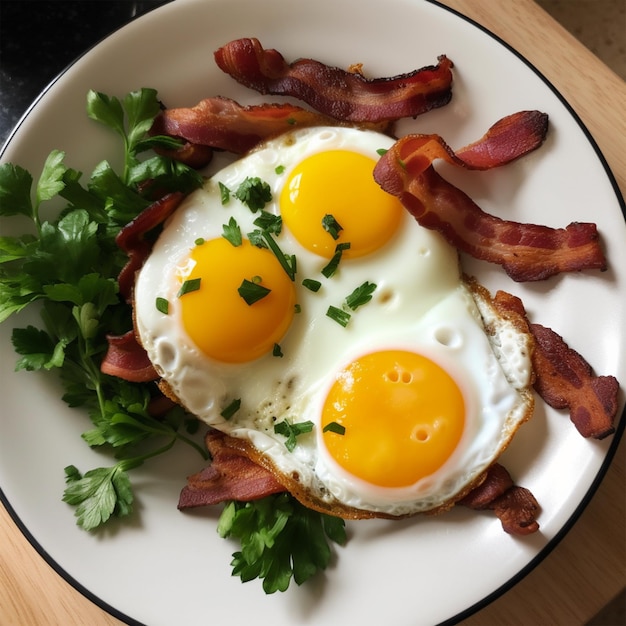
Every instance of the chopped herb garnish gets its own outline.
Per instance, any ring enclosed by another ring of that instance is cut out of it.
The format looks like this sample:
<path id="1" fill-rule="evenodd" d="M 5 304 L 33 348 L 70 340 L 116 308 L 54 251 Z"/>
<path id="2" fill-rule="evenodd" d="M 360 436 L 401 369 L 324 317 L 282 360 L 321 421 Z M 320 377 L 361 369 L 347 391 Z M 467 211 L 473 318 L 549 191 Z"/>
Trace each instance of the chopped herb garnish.
<path id="1" fill-rule="evenodd" d="M 270 289 L 256 282 L 244 279 L 238 290 L 239 295 L 241 296 L 248 305 L 251 305 L 267 296 L 271 291 Z"/>
<path id="2" fill-rule="evenodd" d="M 195 240 L 194 243 L 196 246 L 200 246 L 204 244 L 205 243 L 205 239 L 201 237 Z"/>
<path id="3" fill-rule="evenodd" d="M 378 155 L 383 156 L 389 150 L 384 148 L 380 148 L 376 150 L 376 151 Z"/>
<path id="4" fill-rule="evenodd" d="M 372 299 L 372 295 L 376 288 L 376 284 L 366 281 L 354 290 L 346 299 L 346 304 L 350 309 L 355 310 L 360 306 L 364 305 Z"/>
<path id="5" fill-rule="evenodd" d="M 283 173 L 285 170 L 285 166 L 283 165 L 277 165 L 275 169 L 275 173 L 279 175 Z"/>
<path id="6" fill-rule="evenodd" d="M 294 118 L 288 118 L 287 121 L 288 124 L 291 125 L 295 125 L 297 122 L 298 121 Z"/>
<path id="7" fill-rule="evenodd" d="M 339 308 L 330 305 L 325 315 L 327 316 L 344 327 L 346 327 L 351 317 L 351 314 Z"/>
<path id="8" fill-rule="evenodd" d="M 260 231 L 261 235 L 267 246 L 274 254 L 281 265 L 291 280 L 295 280 L 295 276 L 297 268 L 296 265 L 296 259 L 295 255 L 286 255 L 280 248 L 270 233 L 266 231 Z"/>
<path id="9" fill-rule="evenodd" d="M 272 195 L 270 185 L 258 177 L 246 177 L 234 193 L 235 197 L 247 206 L 253 212 L 263 209 L 267 203 L 272 200 Z"/>
<path id="10" fill-rule="evenodd" d="M 350 242 L 344 242 L 346 243 L 341 243 L 336 246 L 334 255 L 330 260 L 328 264 L 320 272 L 327 278 L 332 277 L 335 273 L 338 267 L 342 257 L 343 251 L 350 248 Z"/>
<path id="11" fill-rule="evenodd" d="M 283 357 L 284 355 L 282 351 L 281 347 L 279 344 L 275 343 L 273 347 L 273 350 L 272 355 L 276 357 Z"/>
<path id="12" fill-rule="evenodd" d="M 321 286 L 321 282 L 313 279 L 304 278 L 302 282 L 302 285 L 306 288 L 313 292 L 318 292 Z"/>
<path id="13" fill-rule="evenodd" d="M 233 417 L 236 412 L 240 409 L 241 403 L 241 399 L 234 399 L 231 403 L 222 410 L 220 414 L 224 419 L 229 420 Z"/>
<path id="14" fill-rule="evenodd" d="M 334 421 L 329 423 L 323 428 L 323 432 L 330 432 L 335 433 L 341 435 L 345 434 L 346 427 Z"/>
<path id="15" fill-rule="evenodd" d="M 199 290 L 201 282 L 201 278 L 197 278 L 193 279 L 187 280 L 183 282 L 179 291 L 176 297 L 180 297 L 188 293 Z"/>
<path id="16" fill-rule="evenodd" d="M 343 228 L 334 217 L 334 216 L 330 214 L 326 214 L 322 219 L 322 226 L 326 232 L 330 234 L 334 240 L 337 240 L 340 232 Z"/>
<path id="17" fill-rule="evenodd" d="M 248 233 L 247 237 L 251 244 L 259 248 L 268 248 L 267 244 L 263 235 L 263 230 L 258 229 Z"/>
<path id="18" fill-rule="evenodd" d="M 234 217 L 230 217 L 228 224 L 223 224 L 223 232 L 222 236 L 228 241 L 235 247 L 241 246 L 242 242 L 242 236 L 240 228 Z"/>
<path id="19" fill-rule="evenodd" d="M 221 201 L 222 205 L 227 205 L 230 199 L 231 190 L 224 184 L 222 182 L 218 182 L 220 193 Z"/>
<path id="20" fill-rule="evenodd" d="M 307 421 L 299 423 L 291 423 L 285 420 L 274 425 L 274 433 L 284 435 L 287 439 L 284 444 L 291 453 L 294 450 L 296 445 L 296 439 L 299 435 L 313 431 L 312 430 L 314 425 L 312 421 Z"/>
<path id="21" fill-rule="evenodd" d="M 279 215 L 275 215 L 263 210 L 258 218 L 254 219 L 254 224 L 263 230 L 276 235 L 280 234 L 282 230 L 282 217 Z"/>
<path id="22" fill-rule="evenodd" d="M 156 300 L 156 309 L 160 312 L 166 315 L 168 315 L 169 311 L 169 304 L 168 300 L 162 297 L 157 297 Z"/>
<path id="23" fill-rule="evenodd" d="M 294 306 L 294 313 L 297 314 L 301 313 L 301 305 L 297 303 Z"/>

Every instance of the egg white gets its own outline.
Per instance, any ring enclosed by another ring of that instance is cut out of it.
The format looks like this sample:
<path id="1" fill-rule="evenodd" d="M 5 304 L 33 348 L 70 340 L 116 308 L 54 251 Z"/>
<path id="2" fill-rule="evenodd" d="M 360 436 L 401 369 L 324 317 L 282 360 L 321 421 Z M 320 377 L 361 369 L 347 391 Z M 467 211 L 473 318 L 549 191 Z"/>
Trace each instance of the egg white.
<path id="1" fill-rule="evenodd" d="M 197 349 L 183 328 L 176 296 L 178 285 L 175 277 L 184 271 L 186 260 L 197 238 L 211 239 L 222 236 L 222 225 L 234 216 L 244 234 L 253 230 L 256 215 L 234 197 L 222 206 L 219 182 L 234 190 L 247 177 L 257 176 L 271 185 L 273 201 L 264 209 L 278 214 L 277 200 L 291 169 L 307 156 L 324 150 L 351 149 L 378 159 L 377 149 L 390 147 L 394 141 L 382 134 L 346 128 L 316 128 L 295 131 L 273 140 L 218 172 L 199 190 L 190 195 L 169 220 L 137 278 L 135 290 L 135 312 L 138 334 L 154 366 L 186 408 L 206 423 L 233 436 L 245 438 L 270 458 L 277 471 L 298 475 L 302 486 L 324 502 L 336 499 L 347 506 L 394 515 L 402 515 L 434 509 L 449 500 L 493 462 L 503 444 L 525 414 L 518 390 L 527 385 L 531 370 L 529 355 L 521 354 L 513 339 L 507 352 L 518 352 L 512 380 L 508 380 L 493 352 L 472 295 L 461 280 L 457 252 L 436 233 L 420 227 L 407 211 L 394 237 L 372 255 L 341 261 L 338 273 L 327 280 L 319 273 L 328 261 L 302 248 L 285 227 L 279 239 L 282 250 L 297 255 L 298 273 L 296 283 L 301 311 L 280 343 L 284 357 L 266 355 L 246 364 L 226 364 L 210 359 Z M 457 450 L 438 471 L 410 487 L 389 489 L 373 486 L 347 473 L 328 454 L 322 440 L 320 424 L 321 407 L 337 373 L 351 361 L 367 353 L 387 349 L 411 350 L 428 356 L 452 375 L 463 394 L 467 409 L 466 426 Z M 345 329 L 325 315 L 329 305 L 340 306 L 347 295 L 366 280 L 377 285 L 372 301 L 356 310 Z M 287 418 L 291 422 L 313 421 L 315 427 L 310 434 L 301 435 L 293 452 L 286 450 L 284 437 L 274 433 L 274 424 Z M 219 414 L 235 398 L 241 398 L 241 409 L 228 421 Z M 303 278 L 313 278 L 323 283 L 319 293 L 312 293 L 300 285 Z M 169 315 L 160 313 L 154 304 L 158 296 L 170 301 Z M 285 169 L 277 175 L 277 165 Z"/>

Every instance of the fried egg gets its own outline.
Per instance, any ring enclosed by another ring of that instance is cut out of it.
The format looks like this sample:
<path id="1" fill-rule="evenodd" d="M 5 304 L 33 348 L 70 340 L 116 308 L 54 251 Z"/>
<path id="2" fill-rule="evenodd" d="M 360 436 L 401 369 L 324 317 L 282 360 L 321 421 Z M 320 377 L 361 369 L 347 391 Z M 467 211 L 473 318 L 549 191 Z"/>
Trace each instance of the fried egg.
<path id="1" fill-rule="evenodd" d="M 322 127 L 293 131 L 269 141 L 208 179 L 203 188 L 189 195 L 166 224 L 136 280 L 135 317 L 139 338 L 159 374 L 184 406 L 210 426 L 249 443 L 268 468 L 297 486 L 309 502 L 389 516 L 403 516 L 444 507 L 465 493 L 501 453 L 533 407 L 527 388 L 531 380 L 530 340 L 505 322 L 499 327 L 497 351 L 485 330 L 480 302 L 461 275 L 457 252 L 436 233 L 420 227 L 397 200 L 377 187 L 371 173 L 380 153 L 394 143 L 389 137 L 374 132 L 347 128 Z"/>

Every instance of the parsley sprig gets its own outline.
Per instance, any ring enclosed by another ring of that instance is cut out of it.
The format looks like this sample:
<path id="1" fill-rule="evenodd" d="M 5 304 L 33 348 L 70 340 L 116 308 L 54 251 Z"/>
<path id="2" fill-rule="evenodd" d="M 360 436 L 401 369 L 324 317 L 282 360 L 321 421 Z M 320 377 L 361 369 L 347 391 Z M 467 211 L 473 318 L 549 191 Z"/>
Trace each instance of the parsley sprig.
<path id="1" fill-rule="evenodd" d="M 258 577 L 263 580 L 263 589 L 268 594 L 286 590 L 292 579 L 300 585 L 328 565 L 332 553 L 329 540 L 343 546 L 346 541 L 345 525 L 342 519 L 315 512 L 305 507 L 287 493 L 281 493 L 248 503 L 230 502 L 222 512 L 218 526 L 219 536 L 237 538 L 241 544 L 241 550 L 234 553 L 232 563 L 232 576 L 239 576 L 244 583 Z"/>
<path id="2" fill-rule="evenodd" d="M 121 334 L 132 328 L 131 309 L 119 295 L 117 277 L 127 258 L 114 243 L 118 230 L 152 202 L 151 191 L 173 189 L 189 191 L 202 183 L 201 177 L 191 169 L 160 156 L 142 156 L 146 150 L 160 146 L 171 148 L 177 143 L 170 138 L 146 136 L 160 107 L 155 90 L 145 89 L 130 93 L 122 100 L 92 91 L 87 96 L 88 117 L 114 130 L 123 140 L 123 171 L 119 175 L 106 160 L 97 165 L 85 186 L 81 182 L 82 174 L 66 165 L 64 152 L 53 150 L 47 158 L 37 181 L 21 166 L 5 163 L 0 166 L 0 217 L 26 218 L 32 226 L 27 234 L 0 237 L 0 323 L 35 302 L 39 303 L 43 327 L 14 328 L 11 341 L 18 356 L 16 370 L 57 370 L 64 387 L 63 400 L 72 407 L 85 407 L 93 426 L 82 435 L 89 446 L 109 448 L 119 460 L 111 467 L 92 469 L 83 474 L 71 464 L 65 469 L 67 485 L 63 499 L 76 508 L 77 524 L 92 531 L 114 516 L 124 517 L 132 512 L 133 493 L 127 472 L 171 448 L 178 441 L 185 441 L 206 458 L 206 450 L 183 432 L 197 422 L 176 408 L 157 420 L 148 410 L 155 391 L 151 383 L 132 383 L 103 374 L 99 367 L 108 347 L 106 334 Z M 41 216 L 45 202 L 66 201 L 56 219 L 43 220 Z"/>

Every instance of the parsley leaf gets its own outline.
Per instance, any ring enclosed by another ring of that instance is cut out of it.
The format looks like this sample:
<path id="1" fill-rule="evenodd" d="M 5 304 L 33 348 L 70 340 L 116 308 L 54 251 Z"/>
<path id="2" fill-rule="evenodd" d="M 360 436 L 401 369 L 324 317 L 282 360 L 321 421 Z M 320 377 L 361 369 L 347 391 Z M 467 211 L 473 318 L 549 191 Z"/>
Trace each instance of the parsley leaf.
<path id="1" fill-rule="evenodd" d="M 242 236 L 240 228 L 234 217 L 230 217 L 228 224 L 223 224 L 223 232 L 222 236 L 228 241 L 235 247 L 242 246 Z"/>
<path id="2" fill-rule="evenodd" d="M 244 279 L 238 289 L 238 293 L 249 306 L 264 298 L 271 293 L 270 289 L 256 282 Z"/>
<path id="3" fill-rule="evenodd" d="M 258 177 L 246 177 L 234 193 L 234 196 L 247 206 L 254 213 L 264 208 L 266 204 L 272 200 L 272 195 L 270 185 Z"/>
<path id="4" fill-rule="evenodd" d="M 218 534 L 224 538 L 231 537 L 240 540 L 241 550 L 234 553 L 231 563 L 233 576 L 239 576 L 243 583 L 258 578 L 262 579 L 265 593 L 270 594 L 287 589 L 292 579 L 300 585 L 328 566 L 332 553 L 329 540 L 343 546 L 346 542 L 345 524 L 342 519 L 315 512 L 303 506 L 288 493 L 280 493 L 247 503 L 230 501 L 224 509 L 218 522 Z"/>

